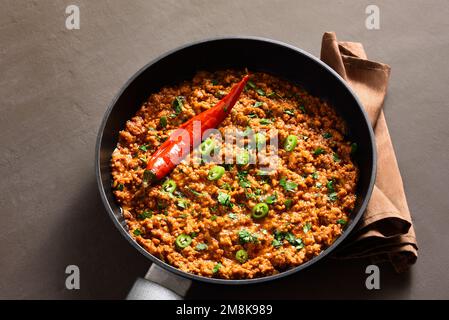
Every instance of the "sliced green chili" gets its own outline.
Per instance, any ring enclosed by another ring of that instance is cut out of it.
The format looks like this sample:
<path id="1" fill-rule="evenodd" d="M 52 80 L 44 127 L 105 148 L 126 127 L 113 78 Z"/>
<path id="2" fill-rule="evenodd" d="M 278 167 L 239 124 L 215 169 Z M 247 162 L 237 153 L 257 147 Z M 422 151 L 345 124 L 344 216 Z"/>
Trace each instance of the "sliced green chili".
<path id="1" fill-rule="evenodd" d="M 289 152 L 292 151 L 293 151 L 297 144 L 298 139 L 297 136 L 293 135 L 289 135 L 286 139 L 284 145 L 284 149 Z"/>
<path id="2" fill-rule="evenodd" d="M 192 239 L 189 235 L 185 234 L 182 234 L 177 237 L 175 242 L 176 246 L 180 249 L 183 249 L 190 245 L 192 241 Z"/>
<path id="3" fill-rule="evenodd" d="M 237 153 L 236 159 L 236 163 L 240 165 L 246 165 L 248 164 L 250 159 L 250 155 L 248 151 L 243 151 L 238 154 Z"/>
<path id="4" fill-rule="evenodd" d="M 211 181 L 220 179 L 223 175 L 225 172 L 225 168 L 221 166 L 215 166 L 211 168 L 208 173 L 208 180 L 212 180 Z"/>
<path id="5" fill-rule="evenodd" d="M 169 193 L 173 193 L 176 189 L 177 187 L 176 182 L 170 179 L 168 180 L 166 180 L 162 185 L 162 190 Z"/>
<path id="6" fill-rule="evenodd" d="M 214 141 L 211 139 L 209 138 L 202 142 L 199 149 L 201 154 L 204 155 L 210 155 L 210 153 L 214 150 L 216 146 Z"/>
<path id="7" fill-rule="evenodd" d="M 266 136 L 264 134 L 260 133 L 256 133 L 255 135 L 255 139 L 256 147 L 257 149 L 261 149 L 262 146 L 266 144 Z"/>
<path id="8" fill-rule="evenodd" d="M 259 203 L 255 205 L 252 210 L 252 217 L 255 219 L 260 219 L 268 215 L 269 209 L 267 204 L 265 203 Z"/>
<path id="9" fill-rule="evenodd" d="M 246 250 L 242 249 L 236 252 L 235 256 L 238 262 L 239 261 L 241 263 L 245 263 L 248 259 L 248 254 Z"/>

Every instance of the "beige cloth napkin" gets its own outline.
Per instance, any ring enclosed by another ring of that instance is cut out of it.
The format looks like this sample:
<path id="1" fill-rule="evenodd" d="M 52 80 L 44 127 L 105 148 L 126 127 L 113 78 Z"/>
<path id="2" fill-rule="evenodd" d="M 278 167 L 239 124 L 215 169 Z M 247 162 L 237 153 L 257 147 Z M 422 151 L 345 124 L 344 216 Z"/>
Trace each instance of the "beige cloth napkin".
<path id="1" fill-rule="evenodd" d="M 331 67 L 344 78 L 359 97 L 370 119 L 375 133 L 378 157 L 376 181 L 372 196 L 360 225 L 351 237 L 335 255 L 339 258 L 371 257 L 374 262 L 389 260 L 398 272 L 404 271 L 417 260 L 417 243 L 410 213 L 408 207 L 401 177 L 393 147 L 382 107 L 387 90 L 391 67 L 385 64 L 368 60 L 362 44 L 353 42 L 338 42 L 334 32 L 327 32 L 323 35 L 321 53 L 321 60 Z"/>

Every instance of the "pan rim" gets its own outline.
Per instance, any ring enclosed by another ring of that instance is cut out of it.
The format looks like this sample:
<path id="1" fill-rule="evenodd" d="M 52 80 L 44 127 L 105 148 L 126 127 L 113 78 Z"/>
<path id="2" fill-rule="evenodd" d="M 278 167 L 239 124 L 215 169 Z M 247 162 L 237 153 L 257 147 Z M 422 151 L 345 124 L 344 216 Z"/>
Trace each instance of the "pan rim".
<path id="1" fill-rule="evenodd" d="M 368 116 L 355 92 L 351 89 L 344 79 L 330 67 L 313 55 L 301 49 L 287 43 L 263 37 L 253 36 L 223 36 L 219 37 L 214 37 L 187 43 L 166 52 L 160 55 L 143 66 L 124 83 L 109 105 L 102 119 L 97 136 L 95 151 L 95 173 L 98 187 L 102 201 L 108 213 L 114 224 L 129 243 L 148 259 L 162 268 L 186 279 L 209 283 L 220 284 L 233 285 L 256 284 L 283 278 L 307 268 L 317 263 L 327 256 L 339 246 L 351 233 L 360 220 L 363 215 L 371 196 L 374 186 L 377 169 L 377 155 L 374 132 L 368 119 Z M 187 48 L 210 42 L 232 40 L 255 41 L 263 42 L 293 50 L 318 64 L 332 74 L 351 94 L 363 116 L 365 124 L 368 129 L 371 143 L 372 161 L 372 167 L 369 185 L 361 205 L 352 222 L 334 242 L 317 256 L 302 264 L 274 275 L 250 279 L 229 279 L 211 278 L 188 273 L 174 267 L 157 258 L 147 251 L 134 240 L 117 219 L 109 202 L 101 177 L 101 166 L 100 162 L 101 144 L 103 137 L 105 127 L 111 113 L 118 100 L 131 83 L 151 66 L 156 63 L 174 53 Z"/>

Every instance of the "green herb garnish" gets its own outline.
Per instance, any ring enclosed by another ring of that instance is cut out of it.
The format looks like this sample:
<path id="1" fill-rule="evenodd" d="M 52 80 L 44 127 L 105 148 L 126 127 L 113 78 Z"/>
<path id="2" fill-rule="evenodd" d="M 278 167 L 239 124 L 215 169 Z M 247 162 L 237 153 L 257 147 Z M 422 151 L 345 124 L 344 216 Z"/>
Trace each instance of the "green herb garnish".
<path id="1" fill-rule="evenodd" d="M 284 113 L 291 116 L 294 116 L 295 114 L 293 110 L 284 110 Z"/>
<path id="2" fill-rule="evenodd" d="M 333 202 L 337 200 L 338 198 L 338 194 L 335 192 L 333 192 L 328 195 L 329 200 Z"/>
<path id="3" fill-rule="evenodd" d="M 259 123 L 263 125 L 267 125 L 272 123 L 273 122 L 269 119 L 260 119 Z"/>
<path id="4" fill-rule="evenodd" d="M 239 241 L 241 244 L 250 243 L 254 243 L 258 242 L 258 239 L 257 234 L 252 234 L 248 231 L 244 229 L 243 229 L 238 232 Z"/>
<path id="5" fill-rule="evenodd" d="M 331 180 L 327 182 L 326 186 L 328 190 L 329 193 L 331 193 L 335 192 L 335 189 L 333 183 L 334 185 L 334 181 L 332 180 Z"/>
<path id="6" fill-rule="evenodd" d="M 315 149 L 313 154 L 316 155 L 320 155 L 325 153 L 325 150 L 323 148 L 319 147 Z"/>
<path id="7" fill-rule="evenodd" d="M 231 202 L 231 196 L 228 194 L 223 192 L 219 192 L 217 198 L 218 202 L 224 206 L 232 207 L 234 205 Z"/>
<path id="8" fill-rule="evenodd" d="M 228 215 L 230 219 L 235 220 L 237 220 L 237 214 L 233 213 L 229 213 Z"/>
<path id="9" fill-rule="evenodd" d="M 232 189 L 231 185 L 228 183 L 224 183 L 219 187 L 222 189 L 226 190 L 231 191 Z"/>
<path id="10" fill-rule="evenodd" d="M 180 199 L 177 204 L 178 207 L 183 209 L 187 209 L 187 208 L 189 205 L 188 201 L 183 199 Z"/>
<path id="11" fill-rule="evenodd" d="M 356 144 L 355 142 L 351 144 L 351 155 L 353 155 L 357 152 L 358 148 L 357 142 Z"/>
<path id="12" fill-rule="evenodd" d="M 203 196 L 204 194 L 197 191 L 188 187 L 184 188 L 193 194 L 193 195 L 198 196 Z"/>
<path id="13" fill-rule="evenodd" d="M 337 153 L 334 153 L 333 156 L 333 160 L 336 162 L 340 162 L 341 159 L 339 157 Z"/>
<path id="14" fill-rule="evenodd" d="M 259 107 L 263 105 L 263 102 L 257 101 L 254 105 L 255 108 Z"/>
<path id="15" fill-rule="evenodd" d="M 143 178 L 142 180 L 144 189 L 145 188 L 149 186 L 151 182 L 153 182 L 156 178 L 155 174 L 150 170 L 144 170 L 143 174 Z"/>
<path id="16" fill-rule="evenodd" d="M 271 98 L 274 97 L 282 98 L 282 96 L 280 96 L 277 92 L 274 91 L 270 92 L 268 95 L 267 93 L 267 97 Z"/>
<path id="17" fill-rule="evenodd" d="M 273 247 L 278 248 L 282 246 L 283 245 L 282 241 L 281 241 L 277 239 L 273 239 L 272 244 Z"/>
<path id="18" fill-rule="evenodd" d="M 278 247 L 282 246 L 283 240 L 287 241 L 298 250 L 304 247 L 304 245 L 301 238 L 296 238 L 296 237 L 293 233 L 289 232 L 281 232 L 277 230 L 273 233 L 274 240 L 272 241 L 272 245 L 276 248 L 280 248 Z"/>
<path id="19" fill-rule="evenodd" d="M 204 243 L 200 243 L 196 245 L 195 249 L 199 251 L 202 251 L 207 249 L 209 247 Z"/>
<path id="20" fill-rule="evenodd" d="M 312 224 L 309 222 L 307 222 L 303 227 L 303 232 L 306 233 L 310 231 L 312 227 Z"/>
<path id="21" fill-rule="evenodd" d="M 159 123 L 162 128 L 165 128 L 167 125 L 167 118 L 166 116 L 162 116 L 160 119 L 160 122 Z"/>
<path id="22" fill-rule="evenodd" d="M 295 239 L 295 243 L 294 245 L 297 250 L 299 250 L 303 248 L 304 248 L 304 244 L 302 240 L 303 239 L 297 238 Z"/>
<path id="23" fill-rule="evenodd" d="M 286 209 L 290 209 L 292 205 L 293 200 L 291 199 L 286 199 L 284 202 L 284 204 L 286 208 Z"/>
<path id="24" fill-rule="evenodd" d="M 323 133 L 322 135 L 325 139 L 329 139 L 332 138 L 332 134 L 328 132 Z"/>
<path id="25" fill-rule="evenodd" d="M 277 193 L 275 192 L 274 194 L 265 198 L 265 203 L 269 204 L 273 204 L 274 203 L 277 201 Z"/>
<path id="26" fill-rule="evenodd" d="M 247 177 L 248 173 L 247 171 L 240 171 L 236 173 L 239 180 L 239 185 L 244 188 L 248 188 L 251 187 L 251 183 L 248 181 L 246 177 Z"/>
<path id="27" fill-rule="evenodd" d="M 217 273 L 222 266 L 222 265 L 221 263 L 217 263 L 214 267 L 212 271 L 214 274 Z"/>
<path id="28" fill-rule="evenodd" d="M 296 238 L 294 234 L 290 232 L 285 232 L 284 235 L 284 239 L 288 241 L 290 244 L 294 245 L 296 240 Z"/>
<path id="29" fill-rule="evenodd" d="M 284 191 L 288 191 L 292 192 L 297 188 L 298 184 L 295 184 L 297 183 L 291 181 L 287 181 L 285 177 L 283 177 L 279 182 L 279 184 L 286 190 Z"/>
<path id="30" fill-rule="evenodd" d="M 143 211 L 142 213 L 137 216 L 138 220 L 143 220 L 147 218 L 151 218 L 153 214 L 152 215 L 152 211 L 148 210 Z"/>
<path id="31" fill-rule="evenodd" d="M 139 150 L 144 151 L 144 152 L 148 151 L 148 146 L 146 145 L 141 145 L 140 147 L 139 145 Z"/>
<path id="32" fill-rule="evenodd" d="M 256 86 L 250 79 L 247 83 L 248 86 L 254 89 L 256 88 Z"/>
<path id="33" fill-rule="evenodd" d="M 257 88 L 256 91 L 259 95 L 264 96 L 266 95 L 264 90 L 260 89 L 262 88 Z"/>

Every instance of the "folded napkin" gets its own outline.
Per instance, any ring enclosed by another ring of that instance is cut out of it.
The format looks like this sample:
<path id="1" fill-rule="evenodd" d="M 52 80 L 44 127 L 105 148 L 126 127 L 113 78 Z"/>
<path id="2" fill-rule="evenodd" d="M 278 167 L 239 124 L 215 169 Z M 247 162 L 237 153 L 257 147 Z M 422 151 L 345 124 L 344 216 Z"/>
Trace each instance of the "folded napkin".
<path id="1" fill-rule="evenodd" d="M 375 133 L 378 158 L 376 182 L 369 204 L 358 228 L 336 253 L 336 258 L 346 258 L 369 257 L 375 262 L 390 261 L 396 271 L 400 272 L 408 269 L 417 259 L 417 243 L 410 213 L 408 207 L 401 177 L 393 147 L 382 107 L 386 93 L 391 67 L 385 64 L 368 60 L 362 44 L 353 42 L 338 42 L 334 32 L 327 32 L 323 35 L 321 53 L 321 60 L 331 67 L 344 78 L 359 97 L 369 117 Z"/>

